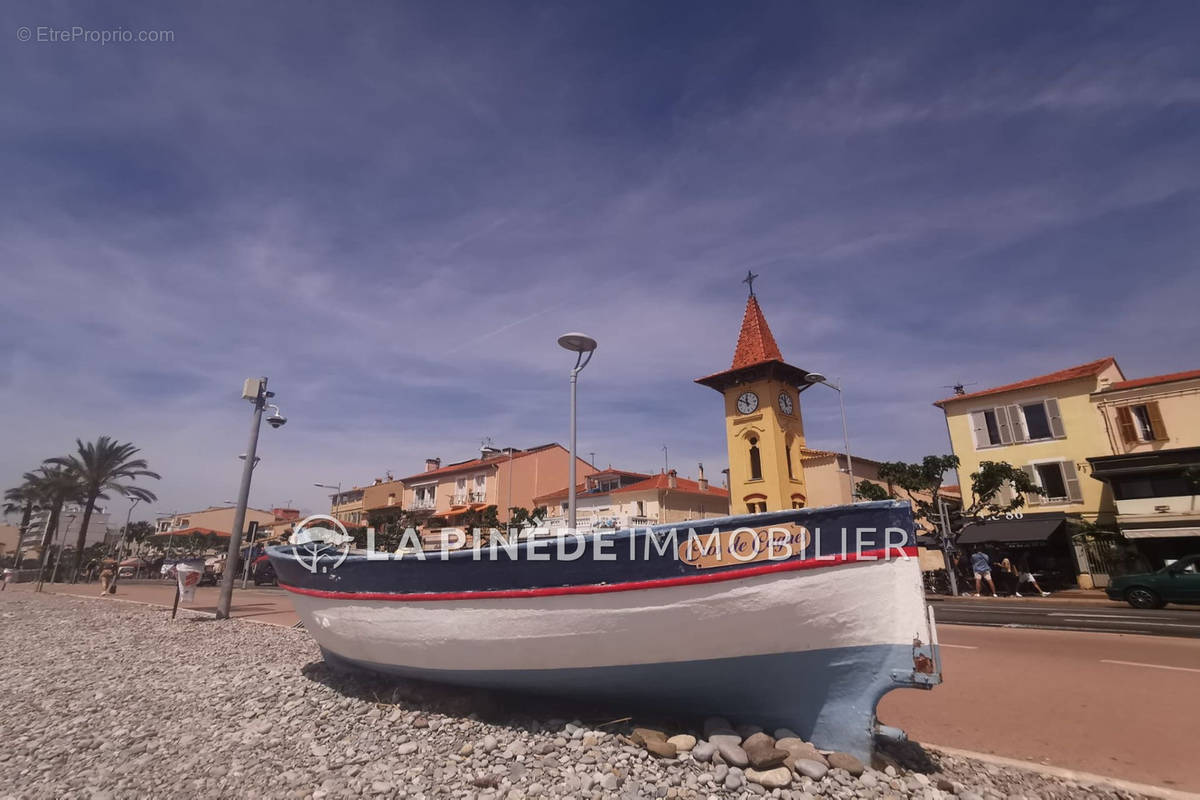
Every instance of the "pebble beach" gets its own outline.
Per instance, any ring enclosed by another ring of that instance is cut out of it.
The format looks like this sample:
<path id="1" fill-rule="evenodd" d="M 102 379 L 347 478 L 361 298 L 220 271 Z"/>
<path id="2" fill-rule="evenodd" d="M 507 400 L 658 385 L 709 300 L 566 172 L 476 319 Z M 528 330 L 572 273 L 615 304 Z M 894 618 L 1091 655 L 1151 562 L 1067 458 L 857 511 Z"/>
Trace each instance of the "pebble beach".
<path id="1" fill-rule="evenodd" d="M 434 797 L 521 800 L 525 798 L 961 798 L 965 800 L 1141 797 L 1103 784 L 1086 784 L 926 751 L 911 743 L 867 765 L 803 740 L 786 730 L 766 731 L 721 720 L 641 719 L 627 709 L 605 709 L 334 673 L 304 631 L 182 612 L 174 621 L 164 609 L 117 601 L 11 591 L 0 594 L 0 798 L 230 797 L 267 798 Z"/>

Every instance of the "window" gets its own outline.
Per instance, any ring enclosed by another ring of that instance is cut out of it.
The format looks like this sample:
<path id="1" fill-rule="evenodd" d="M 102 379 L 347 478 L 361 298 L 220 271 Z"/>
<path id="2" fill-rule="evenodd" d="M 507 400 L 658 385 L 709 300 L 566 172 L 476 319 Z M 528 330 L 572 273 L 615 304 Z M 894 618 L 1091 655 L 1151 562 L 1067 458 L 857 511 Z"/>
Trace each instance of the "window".
<path id="1" fill-rule="evenodd" d="M 747 505 L 748 513 L 754 514 L 755 513 L 762 513 L 766 511 L 766 505 L 765 501 L 760 501 L 756 502 L 748 502 Z"/>
<path id="2" fill-rule="evenodd" d="M 436 503 L 435 496 L 436 485 L 432 484 L 414 488 L 414 507 L 418 509 L 430 509 L 434 508 Z"/>
<path id="3" fill-rule="evenodd" d="M 1166 427 L 1157 401 L 1137 405 L 1117 407 L 1118 424 L 1122 438 L 1126 444 L 1132 444 L 1167 440 Z"/>
<path id="4" fill-rule="evenodd" d="M 472 502 L 484 502 L 486 495 L 486 474 L 475 475 L 473 482 L 474 486 L 472 496 Z"/>
<path id="5" fill-rule="evenodd" d="M 1052 438 L 1049 418 L 1044 404 L 1040 402 L 1035 404 L 1021 406 L 1029 439 L 1032 440 Z"/>
<path id="6" fill-rule="evenodd" d="M 640 500 L 636 502 L 636 516 L 641 517 L 645 516 L 644 501 Z"/>
<path id="7" fill-rule="evenodd" d="M 1114 479 L 1112 483 L 1115 499 L 1122 500 L 1188 496 L 1194 492 L 1181 473 L 1158 473 L 1135 477 Z"/>
<path id="8" fill-rule="evenodd" d="M 793 437 L 788 436 L 786 440 L 785 447 L 785 456 L 787 467 L 788 477 L 793 480 L 795 479 L 792 460 L 792 441 Z"/>
<path id="9" fill-rule="evenodd" d="M 1035 484 L 1043 489 L 1044 495 L 1030 495 L 1025 498 L 1028 505 L 1076 503 L 1082 502 L 1081 486 L 1075 464 L 1070 461 L 1053 461 L 1028 465 L 1023 468 Z"/>
<path id="10" fill-rule="evenodd" d="M 1057 438 L 1066 438 L 1057 399 L 1051 398 L 1033 403 L 1007 405 L 974 411 L 969 415 L 977 449 L 981 448 Z"/>
<path id="11" fill-rule="evenodd" d="M 749 451 L 750 465 L 750 480 L 762 480 L 761 458 L 757 438 L 752 437 L 749 439 L 750 447 Z"/>
<path id="12" fill-rule="evenodd" d="M 791 505 L 792 509 L 800 509 L 804 508 L 804 502 L 799 500 L 793 500 Z"/>
<path id="13" fill-rule="evenodd" d="M 998 423 L 995 410 L 985 410 L 984 415 L 989 444 L 998 445 L 1002 443 L 1000 435 Z"/>

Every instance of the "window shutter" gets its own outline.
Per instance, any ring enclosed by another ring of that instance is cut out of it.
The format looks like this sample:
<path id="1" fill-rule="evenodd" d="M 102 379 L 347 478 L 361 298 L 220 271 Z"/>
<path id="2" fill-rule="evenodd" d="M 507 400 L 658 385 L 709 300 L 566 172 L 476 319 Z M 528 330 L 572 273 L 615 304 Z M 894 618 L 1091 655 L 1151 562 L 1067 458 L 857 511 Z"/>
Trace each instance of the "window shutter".
<path id="1" fill-rule="evenodd" d="M 1051 431 L 1054 438 L 1065 438 L 1065 430 L 1060 413 L 1058 401 L 1053 398 L 1045 400 L 1045 405 Z"/>
<path id="2" fill-rule="evenodd" d="M 1164 441 L 1168 440 L 1167 430 L 1157 401 L 1153 401 L 1146 404 L 1148 414 L 1151 424 L 1154 441 Z"/>
<path id="3" fill-rule="evenodd" d="M 1001 486 L 999 490 L 993 498 L 992 503 L 998 506 L 1003 507 L 1007 506 L 1013 501 L 1015 494 L 1012 483 L 1006 481 Z"/>
<path id="4" fill-rule="evenodd" d="M 1008 417 L 1014 442 L 1024 442 L 1029 439 L 1025 431 L 1023 413 L 1019 405 L 1011 405 L 1007 407 Z"/>
<path id="5" fill-rule="evenodd" d="M 1116 408 L 1118 424 L 1123 441 L 1127 444 L 1133 444 L 1138 442 L 1138 437 L 1130 407 L 1126 406 L 1120 406 Z"/>
<path id="6" fill-rule="evenodd" d="M 1074 463 L 1070 461 L 1063 461 L 1061 463 L 1068 496 L 1071 502 L 1075 503 L 1082 502 L 1082 496 L 1081 487 L 1076 468 Z"/>
<path id="7" fill-rule="evenodd" d="M 1004 407 L 997 407 L 991 410 L 995 417 L 1000 438 L 1003 445 L 1011 444 L 1013 440 L 1010 431 L 1006 411 Z"/>
<path id="8" fill-rule="evenodd" d="M 1029 476 L 1034 485 L 1040 485 L 1035 468 L 1031 465 L 1024 465 L 1022 468 Z M 1024 496 L 1027 505 L 1031 506 L 1040 504 L 1042 499 L 1040 495 L 1030 493 Z"/>
<path id="9" fill-rule="evenodd" d="M 990 443 L 987 435 L 985 418 L 982 411 L 970 412 L 969 416 L 976 449 L 989 445 Z"/>

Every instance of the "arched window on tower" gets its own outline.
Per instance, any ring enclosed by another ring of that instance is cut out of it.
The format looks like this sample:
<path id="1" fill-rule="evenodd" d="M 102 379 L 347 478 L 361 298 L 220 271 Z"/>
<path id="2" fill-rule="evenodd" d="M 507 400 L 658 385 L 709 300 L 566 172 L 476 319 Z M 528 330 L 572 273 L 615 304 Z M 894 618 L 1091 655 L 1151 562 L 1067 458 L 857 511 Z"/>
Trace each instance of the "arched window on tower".
<path id="1" fill-rule="evenodd" d="M 794 437 L 789 435 L 785 441 L 785 457 L 789 479 L 795 480 L 793 465 L 793 453 L 792 455 Z"/>
<path id="2" fill-rule="evenodd" d="M 750 480 L 762 480 L 761 458 L 758 446 L 758 439 L 752 436 L 749 440 L 750 447 L 749 451 L 750 465 Z"/>

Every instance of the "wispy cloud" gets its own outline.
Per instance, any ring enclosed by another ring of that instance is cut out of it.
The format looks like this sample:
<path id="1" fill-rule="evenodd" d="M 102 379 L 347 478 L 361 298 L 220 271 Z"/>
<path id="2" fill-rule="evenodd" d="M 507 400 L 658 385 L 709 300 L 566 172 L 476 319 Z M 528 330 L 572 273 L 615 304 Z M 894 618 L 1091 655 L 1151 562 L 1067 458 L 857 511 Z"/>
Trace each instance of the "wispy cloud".
<path id="1" fill-rule="evenodd" d="M 664 441 L 685 474 L 702 460 L 714 475 L 726 462 L 718 397 L 691 381 L 728 365 L 742 312 L 745 270 L 754 269 L 766 314 L 789 361 L 842 378 L 855 451 L 877 458 L 913 458 L 946 448 L 944 422 L 930 404 L 955 380 L 999 383 L 1113 353 L 1131 375 L 1193 367 L 1200 246 L 1200 163 L 1194 158 L 1200 99 L 1193 31 L 1200 13 L 1186 4 L 1133 7 L 835 6 L 583 6 L 377 7 L 353 15 L 316 8 L 211 4 L 182 10 L 141 3 L 94 22 L 176 30 L 173 46 L 85 47 L 11 43 L 0 56 L 10 82 L 0 154 L 7 192 L 0 193 L 0 405 L 5 411 L 4 481 L 84 437 L 106 433 L 139 443 L 163 478 L 163 509 L 220 503 L 234 488 L 250 409 L 236 397 L 243 377 L 268 374 L 290 423 L 264 436 L 253 501 L 318 507 L 324 496 L 311 483 L 409 473 L 427 456 L 468 457 L 484 436 L 516 447 L 566 438 L 567 363 L 554 338 L 576 328 L 598 337 L 601 348 L 582 377 L 580 447 L 605 463 L 657 470 Z M 0 26 L 93 24 L 90 5 L 16 3 L 0 11 Z M 803 395 L 810 444 L 836 447 L 842 438 L 834 393 L 814 390 Z"/>

